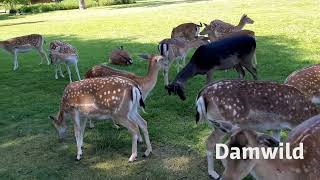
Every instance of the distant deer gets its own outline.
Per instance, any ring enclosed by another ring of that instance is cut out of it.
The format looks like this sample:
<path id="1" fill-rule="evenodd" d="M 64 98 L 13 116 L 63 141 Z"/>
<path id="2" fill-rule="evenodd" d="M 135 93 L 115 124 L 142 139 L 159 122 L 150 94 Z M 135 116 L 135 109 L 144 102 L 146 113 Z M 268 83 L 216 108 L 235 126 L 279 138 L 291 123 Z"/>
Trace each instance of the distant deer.
<path id="1" fill-rule="evenodd" d="M 68 71 L 70 83 L 72 80 L 70 68 L 69 66 L 73 64 L 75 67 L 76 72 L 79 80 L 81 80 L 78 68 L 78 63 L 79 57 L 76 49 L 71 45 L 65 42 L 56 40 L 50 43 L 50 47 L 49 51 L 50 51 L 49 57 L 51 60 L 51 64 L 54 64 L 55 66 L 55 78 L 58 79 L 58 75 L 57 73 L 59 67 L 60 75 L 60 76 L 64 78 L 63 72 L 62 72 L 61 68 L 61 64 L 66 64 L 67 71 Z"/>
<path id="2" fill-rule="evenodd" d="M 144 76 L 138 76 L 132 73 L 127 72 L 118 70 L 107 66 L 102 65 L 98 65 L 93 67 L 86 73 L 85 77 L 87 78 L 106 77 L 115 76 L 120 76 L 125 77 L 132 80 L 136 83 L 137 83 L 140 88 L 143 99 L 145 101 L 149 94 L 153 89 L 155 87 L 160 69 L 164 67 L 165 63 L 165 59 L 161 56 L 155 55 L 140 55 L 141 58 L 148 60 L 149 64 L 147 74 Z M 91 129 L 92 128 L 94 127 L 93 121 L 89 121 Z"/>
<path id="3" fill-rule="evenodd" d="M 218 38 L 227 34 L 232 34 L 230 33 L 236 32 L 242 30 L 245 25 L 248 24 L 252 24 L 255 22 L 245 14 L 241 16 L 241 18 L 238 25 L 236 26 L 233 25 L 222 21 L 217 19 L 212 21 L 211 22 L 209 26 L 205 24 L 205 28 L 200 33 L 200 35 L 203 35 L 208 34 L 209 30 L 212 30 L 210 31 L 214 33 L 210 35 L 212 35 L 216 38 Z"/>
<path id="4" fill-rule="evenodd" d="M 144 106 L 141 90 L 135 82 L 126 78 L 118 76 L 113 76 L 111 77 L 86 79 L 71 83 L 65 88 L 63 97 L 62 98 L 60 106 L 60 110 L 57 117 L 49 116 L 57 130 L 59 138 L 64 138 L 67 130 L 67 124 L 65 118 L 66 115 L 70 114 L 74 123 L 74 130 L 77 146 L 77 155 L 76 160 L 80 160 L 82 155 L 83 139 L 87 118 L 110 119 L 127 128 L 132 136 L 132 154 L 129 159 L 129 163 L 137 159 L 137 140 L 143 140 L 140 136 L 139 129 L 140 127 L 142 129 L 147 147 L 147 149 L 144 154 L 145 156 L 149 156 L 152 151 L 152 149 L 147 128 L 147 122 L 138 114 L 138 106 Z"/>
<path id="5" fill-rule="evenodd" d="M 193 40 L 198 37 L 200 30 L 201 26 L 202 28 L 202 23 L 200 23 L 200 25 L 193 23 L 184 23 L 174 28 L 173 29 L 171 34 L 171 38 L 183 38 L 187 40 Z"/>
<path id="6" fill-rule="evenodd" d="M 239 180 L 245 178 L 250 173 L 258 180 L 273 180 L 277 179 L 282 180 L 299 180 L 303 179 L 308 180 L 312 180 L 319 179 L 320 175 L 320 164 L 318 160 L 320 159 L 319 147 L 320 141 L 320 116 L 316 116 L 307 120 L 295 128 L 289 133 L 288 138 L 284 143 L 290 143 L 290 152 L 301 143 L 303 143 L 303 159 L 279 159 L 279 151 L 276 155 L 276 159 L 245 159 L 231 160 L 228 156 L 224 161 L 225 169 L 221 180 Z M 268 135 L 258 133 L 252 130 L 245 129 L 237 132 L 232 135 L 228 144 L 229 148 L 236 147 L 240 148 L 245 147 L 275 147 L 279 146 L 279 142 Z M 287 149 L 284 145 L 285 151 Z"/>
<path id="7" fill-rule="evenodd" d="M 176 60 L 177 66 L 177 72 L 179 72 L 181 66 L 184 66 L 186 57 L 191 49 L 200 47 L 202 45 L 208 44 L 208 39 L 205 37 L 199 37 L 195 39 L 190 41 L 189 41 L 182 38 L 176 38 L 166 39 L 162 40 L 159 44 L 159 50 L 161 55 L 166 58 L 167 64 L 166 62 L 167 66 L 164 69 L 164 77 L 165 85 L 169 85 L 169 79 L 168 75 L 171 64 Z"/>
<path id="8" fill-rule="evenodd" d="M 245 74 L 244 68 L 246 68 L 251 74 L 254 79 L 257 79 L 257 73 L 256 66 L 257 64 L 255 55 L 256 45 L 255 39 L 253 37 L 246 35 L 242 35 L 240 36 L 236 36 L 223 39 L 201 46 L 196 50 L 188 64 L 178 73 L 174 81 L 169 84 L 166 88 L 169 94 L 173 93 L 178 95 L 182 101 L 186 99 L 184 88 L 186 81 L 199 74 L 207 76 L 207 83 L 212 82 L 212 75 L 214 70 L 222 70 L 234 68 L 236 69 L 239 75 L 239 78 L 244 78 Z"/>
<path id="9" fill-rule="evenodd" d="M 19 68 L 18 58 L 17 58 L 19 53 L 23 53 L 31 51 L 32 49 L 36 49 L 41 56 L 42 56 L 41 59 L 40 64 L 44 63 L 43 62 L 43 59 L 46 59 L 49 65 L 50 63 L 46 54 L 43 48 L 44 43 L 44 39 L 42 35 L 36 34 L 31 34 L 29 35 L 28 35 L 17 37 L 3 41 L 0 41 L 0 47 L 10 53 L 14 56 L 13 63 L 13 70 L 15 70 Z"/>
<path id="10" fill-rule="evenodd" d="M 120 46 L 119 48 L 112 51 L 109 57 L 109 61 L 111 64 L 120 65 L 129 65 L 133 64 L 133 61 L 130 55 L 123 47 L 124 46 Z"/>
<path id="11" fill-rule="evenodd" d="M 320 104 L 320 64 L 316 64 L 318 65 L 313 65 L 296 71 L 290 74 L 285 81 L 285 84 L 287 84 L 295 87 L 304 93 L 312 102 L 316 104 Z"/>
<path id="12" fill-rule="evenodd" d="M 217 143 L 221 142 L 222 138 L 231 133 L 239 128 L 249 128 L 263 132 L 269 130 L 273 130 L 276 139 L 280 141 L 280 133 L 282 129 L 291 129 L 301 123 L 305 120 L 320 113 L 320 110 L 304 96 L 304 94 L 292 86 L 270 82 L 260 81 L 230 80 L 221 80 L 208 85 L 199 92 L 196 102 L 196 106 L 197 112 L 196 121 L 208 120 L 209 124 L 213 124 L 216 128 L 207 139 L 207 149 L 208 171 L 209 175 L 217 180 L 219 176 L 214 167 L 214 150 Z"/>

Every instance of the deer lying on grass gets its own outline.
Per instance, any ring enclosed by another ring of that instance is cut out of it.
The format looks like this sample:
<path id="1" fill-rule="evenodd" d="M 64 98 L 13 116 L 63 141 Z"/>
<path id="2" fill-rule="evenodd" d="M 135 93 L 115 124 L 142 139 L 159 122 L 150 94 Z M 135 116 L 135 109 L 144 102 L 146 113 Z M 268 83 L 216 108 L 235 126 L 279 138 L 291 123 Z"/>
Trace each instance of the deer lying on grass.
<path id="1" fill-rule="evenodd" d="M 320 63 L 316 65 L 310 66 L 296 71 L 289 75 L 285 81 L 285 84 L 291 85 L 295 87 L 301 91 L 314 103 L 319 104 L 320 102 Z"/>
<path id="2" fill-rule="evenodd" d="M 290 152 L 301 143 L 303 143 L 303 155 L 304 159 L 280 159 L 279 151 L 276 155 L 276 159 L 246 159 L 232 160 L 228 157 L 225 161 L 225 170 L 221 179 L 224 180 L 239 180 L 246 177 L 250 173 L 258 180 L 273 180 L 277 179 L 286 180 L 302 180 L 300 179 L 312 180 L 319 179 L 320 173 L 320 162 L 319 164 L 320 155 L 318 146 L 320 142 L 319 135 L 320 137 L 320 116 L 315 116 L 302 123 L 291 131 L 288 136 L 286 143 L 290 143 Z M 229 148 L 234 147 L 242 148 L 243 147 L 271 147 L 278 146 L 279 142 L 267 135 L 262 134 L 262 135 L 252 130 L 240 130 L 231 136 L 229 144 Z"/>
<path id="3" fill-rule="evenodd" d="M 111 64 L 120 65 L 129 65 L 133 64 L 133 61 L 130 55 L 123 47 L 124 46 L 120 46 L 119 48 L 112 51 L 109 57 L 109 61 Z"/>
<path id="4" fill-rule="evenodd" d="M 253 24 L 254 22 L 253 20 L 249 18 L 245 13 L 241 18 L 238 25 L 236 26 L 233 25 L 216 19 L 216 20 L 211 21 L 209 26 L 205 24 L 205 28 L 200 32 L 200 35 L 205 35 L 209 33 L 207 32 L 214 32 L 209 34 L 215 38 L 218 38 L 225 35 L 242 30 L 245 25 L 248 24 Z"/>
<path id="5" fill-rule="evenodd" d="M 51 60 L 51 64 L 54 64 L 55 66 L 55 78 L 58 79 L 58 75 L 57 73 L 59 67 L 60 75 L 60 76 L 64 78 L 63 72 L 62 72 L 61 68 L 61 64 L 66 64 L 67 71 L 68 71 L 70 83 L 72 80 L 70 68 L 69 66 L 73 64 L 75 67 L 76 72 L 79 80 L 81 80 L 78 68 L 78 63 L 79 57 L 76 49 L 71 45 L 67 43 L 61 41 L 55 40 L 50 43 L 49 51 L 50 51 L 49 57 Z"/>
<path id="6" fill-rule="evenodd" d="M 190 41 L 189 41 L 182 38 L 176 38 L 166 39 L 162 40 L 159 44 L 159 50 L 161 55 L 165 58 L 167 62 L 167 66 L 164 69 L 164 77 L 165 85 L 169 85 L 169 79 L 168 75 L 171 64 L 176 60 L 177 68 L 177 72 L 179 72 L 180 68 L 180 67 L 185 65 L 185 60 L 188 53 L 191 49 L 200 47 L 202 45 L 208 44 L 208 39 L 205 37 L 199 37 L 195 39 Z"/>
<path id="7" fill-rule="evenodd" d="M 132 73 L 127 72 L 118 70 L 107 66 L 102 65 L 98 65 L 93 67 L 87 72 L 85 76 L 87 78 L 106 77 L 115 76 L 113 75 L 125 77 L 134 81 L 140 88 L 142 95 L 144 101 L 155 86 L 157 81 L 158 76 L 158 72 L 159 72 L 161 68 L 163 68 L 166 62 L 162 56 L 154 55 L 140 55 L 140 57 L 149 61 L 148 71 L 146 75 L 144 76 L 138 76 Z M 91 128 L 95 127 L 93 123 L 90 119 L 89 123 Z M 115 125 L 117 128 L 116 124 Z"/>
<path id="8" fill-rule="evenodd" d="M 246 35 L 242 35 L 224 39 L 205 45 L 199 47 L 195 52 L 188 64 L 179 72 L 174 81 L 169 84 L 166 88 L 170 96 L 171 93 L 177 94 L 182 100 L 186 99 L 184 91 L 184 85 L 187 80 L 199 74 L 206 74 L 208 83 L 212 81 L 212 77 L 213 71 L 217 69 L 220 70 L 235 68 L 239 74 L 239 78 L 244 78 L 245 74 L 243 67 L 247 69 L 250 72 L 254 79 L 257 79 L 256 60 L 255 55 L 256 43 L 254 38 L 250 36 Z"/>
<path id="9" fill-rule="evenodd" d="M 47 61 L 49 66 L 50 63 L 46 54 L 43 48 L 44 40 L 43 36 L 38 34 L 30 34 L 32 35 L 28 35 L 17 37 L 3 41 L 0 41 L 0 47 L 10 53 L 14 56 L 13 63 L 13 70 L 14 70 L 18 69 L 19 65 L 17 55 L 18 57 L 18 53 L 23 53 L 31 51 L 32 49 L 36 49 L 41 56 L 43 56 L 41 58 L 40 65 L 41 63 L 42 65 L 44 57 Z"/>
<path id="10" fill-rule="evenodd" d="M 208 120 L 209 123 L 217 127 L 207 139 L 207 149 L 208 171 L 209 175 L 217 180 L 219 176 L 214 169 L 214 163 L 213 159 L 215 146 L 227 135 L 239 128 L 249 128 L 260 131 L 273 130 L 275 138 L 279 141 L 280 137 L 280 133 L 281 129 L 291 129 L 307 119 L 320 113 L 319 109 L 304 96 L 304 94 L 297 89 L 291 86 L 269 82 L 257 81 L 231 80 L 223 80 L 211 84 L 202 89 L 199 94 L 196 101 L 197 116 L 196 121 Z"/>
<path id="11" fill-rule="evenodd" d="M 183 38 L 187 40 L 193 40 L 198 37 L 200 31 L 200 27 L 202 27 L 202 23 L 200 23 L 200 25 L 193 23 L 183 23 L 185 24 L 180 24 L 180 25 L 174 28 L 173 29 L 171 34 L 171 38 Z"/>
<path id="12" fill-rule="evenodd" d="M 144 104 L 141 91 L 136 83 L 133 81 L 124 77 L 116 76 L 110 77 L 86 79 L 71 83 L 66 87 L 61 101 L 60 110 L 57 117 L 50 116 L 56 129 L 57 129 L 59 138 L 64 138 L 66 134 L 67 126 L 65 115 L 70 114 L 74 122 L 74 129 L 77 145 L 77 160 L 81 160 L 82 153 L 83 139 L 87 118 L 110 119 L 115 121 L 128 129 L 132 136 L 132 154 L 129 159 L 129 163 L 135 160 L 137 156 L 137 140 L 143 140 L 140 136 L 139 129 L 140 127 L 142 129 L 147 147 L 147 149 L 144 154 L 145 156 L 149 156 L 152 151 L 151 143 L 150 142 L 147 127 L 147 122 L 138 114 L 138 106 L 144 106 Z"/>

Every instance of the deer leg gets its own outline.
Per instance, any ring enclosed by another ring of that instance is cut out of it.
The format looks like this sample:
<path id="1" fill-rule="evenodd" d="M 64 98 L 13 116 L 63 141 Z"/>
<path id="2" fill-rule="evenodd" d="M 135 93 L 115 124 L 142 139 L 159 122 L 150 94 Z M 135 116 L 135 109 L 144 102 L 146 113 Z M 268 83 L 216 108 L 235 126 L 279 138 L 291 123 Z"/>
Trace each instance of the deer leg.
<path id="1" fill-rule="evenodd" d="M 235 66 L 236 71 L 238 72 L 239 76 L 240 79 L 244 79 L 245 75 L 245 71 L 244 70 L 240 64 L 239 64 Z"/>
<path id="2" fill-rule="evenodd" d="M 41 55 L 41 59 L 40 64 L 44 63 L 43 62 L 43 59 L 46 59 L 48 65 L 50 65 L 50 62 L 47 56 L 47 55 L 43 49 L 43 47 L 42 47 L 38 49 L 39 54 Z"/>
<path id="3" fill-rule="evenodd" d="M 82 142 L 81 133 L 80 116 L 78 111 L 75 110 L 72 114 L 74 122 L 74 131 L 76 140 L 77 148 L 77 153 L 76 160 L 80 160 L 82 155 L 82 150 L 81 145 L 82 147 L 81 140 Z"/>
<path id="4" fill-rule="evenodd" d="M 139 127 L 142 129 L 146 143 L 147 147 L 147 149 L 144 154 L 145 157 L 147 157 L 151 154 L 152 150 L 152 147 L 150 141 L 148 132 L 147 127 L 147 123 L 138 113 L 134 113 L 133 117 L 137 122 Z"/>
<path id="5" fill-rule="evenodd" d="M 94 127 L 95 129 L 95 125 L 94 123 L 90 118 L 89 120 L 89 128 L 93 129 Z"/>
<path id="6" fill-rule="evenodd" d="M 78 68 L 77 63 L 75 63 L 75 68 L 78 78 L 78 80 L 81 80 Z"/>
<path id="7" fill-rule="evenodd" d="M 72 80 L 70 68 L 68 64 L 66 64 L 66 66 L 69 76 L 70 84 L 72 81 Z"/>
<path id="8" fill-rule="evenodd" d="M 212 83 L 213 70 L 214 69 L 212 69 L 208 71 L 206 75 L 207 77 L 207 83 L 208 85 L 211 81 Z"/>
<path id="9" fill-rule="evenodd" d="M 208 172 L 209 176 L 215 179 L 217 179 L 220 177 L 218 173 L 214 170 L 214 153 L 215 147 L 217 143 L 221 142 L 221 141 L 225 134 L 220 130 L 217 128 L 215 128 L 215 129 L 208 138 L 206 143 L 207 149 L 207 154 L 208 168 Z"/>
<path id="10" fill-rule="evenodd" d="M 60 65 L 56 64 L 55 65 L 55 79 L 58 79 L 58 66 Z"/>
<path id="11" fill-rule="evenodd" d="M 63 65 L 59 64 L 59 72 L 61 77 L 64 78 L 65 77 L 62 71 L 62 70 L 61 66 Z"/>
<path id="12" fill-rule="evenodd" d="M 250 65 L 246 64 L 242 64 L 249 72 L 252 76 L 254 80 L 255 80 L 259 79 L 257 77 L 257 72 L 256 68 L 255 68 Z"/>
<path id="13" fill-rule="evenodd" d="M 18 62 L 17 55 L 18 57 L 18 52 L 15 50 L 13 54 L 14 55 L 13 64 L 13 70 L 16 71 L 14 70 L 18 69 Z"/>
<path id="14" fill-rule="evenodd" d="M 169 66 L 165 66 L 167 67 L 164 67 L 163 72 L 164 80 L 166 87 L 169 83 L 168 76 Z"/>

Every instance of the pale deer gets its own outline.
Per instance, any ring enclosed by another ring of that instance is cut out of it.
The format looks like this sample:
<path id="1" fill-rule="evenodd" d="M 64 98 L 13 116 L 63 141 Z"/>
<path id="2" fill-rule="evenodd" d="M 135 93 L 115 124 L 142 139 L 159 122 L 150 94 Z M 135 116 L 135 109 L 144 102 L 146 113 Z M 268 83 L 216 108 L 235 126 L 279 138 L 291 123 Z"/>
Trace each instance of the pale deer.
<path id="1" fill-rule="evenodd" d="M 49 57 L 51 61 L 52 62 L 50 63 L 55 65 L 55 78 L 58 79 L 58 69 L 60 72 L 60 76 L 64 78 L 63 72 L 62 72 L 61 68 L 61 64 L 65 64 L 69 75 L 69 79 L 71 83 L 72 81 L 71 73 L 70 69 L 70 65 L 74 65 L 78 78 L 78 80 L 81 80 L 78 68 L 78 64 L 79 58 L 77 51 L 73 46 L 65 42 L 57 40 L 50 42 L 49 52 L 50 50 Z"/>
<path id="2" fill-rule="evenodd" d="M 119 48 L 112 51 L 109 56 L 109 61 L 111 64 L 120 65 L 129 65 L 133 64 L 133 61 L 130 55 L 123 47 L 124 46 L 120 46 Z"/>
<path id="3" fill-rule="evenodd" d="M 174 28 L 173 29 L 171 33 L 171 38 L 183 38 L 187 40 L 192 40 L 198 37 L 200 30 L 201 26 L 202 28 L 202 23 L 200 23 L 200 25 L 193 23 L 184 23 Z"/>
<path id="4" fill-rule="evenodd" d="M 19 53 L 23 53 L 31 51 L 33 49 L 37 50 L 40 55 L 41 55 L 41 59 L 40 64 L 44 63 L 43 62 L 43 59 L 46 59 L 49 65 L 50 63 L 46 54 L 43 48 L 44 42 L 44 38 L 42 35 L 36 34 L 31 34 L 29 35 L 28 35 L 12 38 L 4 41 L 0 41 L 0 47 L 10 53 L 14 56 L 13 63 L 13 70 L 14 70 L 18 69 L 19 65 L 18 60 L 18 55 Z"/>
<path id="5" fill-rule="evenodd" d="M 147 149 L 144 154 L 145 156 L 149 156 L 152 151 L 152 149 L 147 128 L 147 122 L 138 114 L 138 106 L 144 106 L 141 90 L 135 82 L 127 78 L 118 76 L 112 76 L 110 77 L 86 79 L 71 83 L 65 88 L 63 97 L 62 98 L 59 111 L 56 117 L 49 116 L 57 130 L 59 138 L 63 138 L 66 136 L 67 126 L 65 116 L 70 114 L 74 123 L 74 130 L 77 146 L 77 160 L 81 160 L 82 153 L 83 139 L 87 118 L 107 119 L 111 119 L 128 129 L 132 136 L 132 154 L 129 159 L 129 163 L 137 159 L 137 140 L 140 139 L 139 127 L 142 129 L 147 147 Z"/>
<path id="6" fill-rule="evenodd" d="M 197 98 L 196 103 L 197 115 L 196 119 L 201 121 L 206 119 L 209 123 L 220 128 L 216 128 L 207 139 L 207 149 L 208 171 L 209 175 L 216 179 L 220 176 L 218 174 L 214 169 L 214 151 L 216 144 L 220 142 L 226 135 L 239 128 L 249 128 L 260 131 L 273 130 L 275 138 L 280 139 L 280 133 L 282 129 L 291 129 L 307 119 L 320 113 L 318 108 L 304 96 L 304 94 L 294 87 L 287 85 L 270 82 L 260 81 L 230 80 L 222 80 L 210 84 L 201 90 Z"/>
<path id="7" fill-rule="evenodd" d="M 214 32 L 210 34 L 216 38 L 220 38 L 218 37 L 224 36 L 231 33 L 242 30 L 245 25 L 248 24 L 252 24 L 255 22 L 245 14 L 241 16 L 241 18 L 238 25 L 236 25 L 236 26 L 222 21 L 217 19 L 210 22 L 210 25 L 206 25 L 205 23 L 205 28 L 200 33 L 200 35 L 205 35 L 209 33 L 207 32 Z"/>
<path id="8" fill-rule="evenodd" d="M 281 155 L 278 151 L 275 159 L 243 159 L 231 160 L 228 156 L 224 161 L 225 169 L 221 180 L 239 180 L 245 178 L 250 172 L 254 177 L 255 179 L 260 180 L 314 180 L 319 179 L 320 175 L 320 161 L 319 163 L 320 155 L 318 146 L 320 143 L 320 116 L 315 116 L 305 121 L 292 130 L 289 134 L 287 140 L 283 143 L 290 143 L 290 147 L 284 146 L 285 152 L 287 148 L 292 152 L 293 148 L 298 147 L 300 143 L 303 143 L 303 159 L 281 159 Z M 228 144 L 229 148 L 235 147 L 239 148 L 248 147 L 270 147 L 279 146 L 279 142 L 269 136 L 252 130 L 245 129 L 236 132 L 232 135 Z M 259 153 L 261 154 L 261 149 L 259 149 Z"/>
<path id="9" fill-rule="evenodd" d="M 165 66 L 165 60 L 162 56 L 156 55 L 140 55 L 140 57 L 149 61 L 149 64 L 147 74 L 144 76 L 139 76 L 132 73 L 127 72 L 118 70 L 107 66 L 102 65 L 98 65 L 93 67 L 87 72 L 85 76 L 86 78 L 107 77 L 114 76 L 114 75 L 118 76 L 122 76 L 130 79 L 137 83 L 140 87 L 143 99 L 145 101 L 149 94 L 155 86 L 157 81 L 159 70 Z M 93 122 L 90 119 L 89 124 L 92 129 L 94 126 Z"/>
<path id="10" fill-rule="evenodd" d="M 313 65 L 296 71 L 289 75 L 285 81 L 284 83 L 295 87 L 304 93 L 313 103 L 318 104 L 320 103 L 320 64 L 316 64 L 318 65 Z"/>
<path id="11" fill-rule="evenodd" d="M 175 61 L 176 61 L 177 67 L 177 72 L 179 72 L 180 68 L 184 66 L 186 57 L 191 49 L 201 47 L 199 46 L 204 45 L 210 43 L 206 37 L 199 37 L 197 38 L 189 41 L 182 38 L 176 38 L 166 39 L 162 40 L 159 44 L 159 50 L 161 55 L 165 58 L 167 62 L 165 67 L 164 70 L 164 77 L 165 85 L 169 85 L 169 71 L 171 64 Z"/>
<path id="12" fill-rule="evenodd" d="M 250 30 L 242 30 L 234 32 L 216 37 L 214 30 L 212 29 L 210 25 L 205 24 L 205 30 L 204 30 L 207 35 L 208 33 L 208 37 L 210 41 L 211 42 L 226 38 L 240 35 L 247 35 L 251 36 L 255 38 L 255 32 Z"/>

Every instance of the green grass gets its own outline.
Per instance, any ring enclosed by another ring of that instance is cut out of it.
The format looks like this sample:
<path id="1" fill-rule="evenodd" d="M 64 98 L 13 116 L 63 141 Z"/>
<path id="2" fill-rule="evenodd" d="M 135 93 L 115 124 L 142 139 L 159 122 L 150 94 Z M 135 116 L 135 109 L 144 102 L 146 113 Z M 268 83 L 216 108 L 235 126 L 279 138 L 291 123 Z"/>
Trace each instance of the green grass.
<path id="1" fill-rule="evenodd" d="M 12 56 L 0 50 L 0 179 L 138 179 L 176 179 L 180 178 L 197 179 L 207 179 L 205 153 L 205 140 L 211 130 L 207 125 L 196 125 L 194 100 L 198 92 L 204 84 L 206 78 L 199 76 L 187 82 L 187 99 L 184 103 L 176 97 L 167 95 L 164 89 L 162 76 L 160 74 L 157 85 L 146 102 L 146 114 L 141 115 L 148 121 L 150 137 L 154 148 L 154 154 L 145 160 L 141 156 L 146 147 L 139 145 L 139 160 L 131 165 L 127 163 L 131 150 L 130 136 L 125 129 L 115 130 L 110 122 L 98 122 L 94 130 L 86 129 L 84 157 L 79 163 L 74 161 L 76 151 L 72 125 L 69 122 L 69 135 L 65 142 L 59 144 L 55 131 L 47 117 L 57 112 L 64 87 L 68 84 L 68 78 L 55 80 L 53 66 L 39 65 L 40 59 L 36 52 L 19 55 L 20 70 L 12 72 Z M 135 61 L 134 66 L 121 68 L 141 75 L 146 72 L 147 62 L 139 60 L 138 53 L 157 53 L 157 44 L 161 39 L 169 37 L 172 27 L 184 22 L 208 22 L 217 18 L 236 24 L 243 12 L 256 21 L 254 25 L 249 25 L 245 28 L 256 31 L 257 38 L 257 54 L 259 79 L 281 82 L 295 69 L 319 62 L 320 34 L 319 4 L 314 0 L 297 1 L 286 0 L 278 1 L 251 0 L 245 1 L 228 0 L 208 1 L 177 0 L 173 1 L 157 0 L 145 0 L 129 5 L 95 8 L 91 8 L 85 11 L 73 10 L 61 11 L 17 17 L 0 16 L 0 40 L 31 33 L 39 33 L 45 35 L 47 43 L 57 38 L 66 41 L 78 48 L 80 56 L 79 70 L 83 74 L 93 65 L 107 62 L 108 52 L 121 44 L 131 52 Z M 234 78 L 238 75 L 231 70 L 214 73 L 215 79 Z M 175 77 L 175 68 L 171 68 L 170 80 Z"/>

